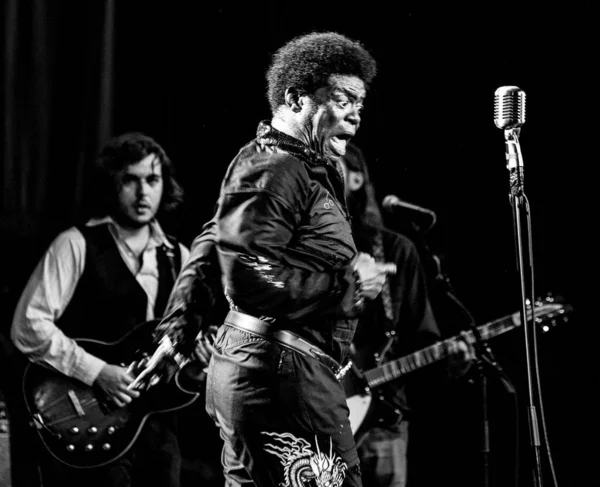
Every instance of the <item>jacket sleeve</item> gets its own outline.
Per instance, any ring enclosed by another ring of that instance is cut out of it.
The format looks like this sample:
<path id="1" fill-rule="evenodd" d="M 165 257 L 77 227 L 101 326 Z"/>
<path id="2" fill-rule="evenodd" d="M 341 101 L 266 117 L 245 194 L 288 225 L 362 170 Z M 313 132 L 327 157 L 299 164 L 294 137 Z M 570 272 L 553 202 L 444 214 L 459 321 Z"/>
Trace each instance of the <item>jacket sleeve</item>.
<path id="1" fill-rule="evenodd" d="M 206 330 L 212 324 L 218 324 L 222 319 L 227 308 L 221 284 L 219 268 L 215 244 L 216 227 L 213 219 L 205 224 L 201 233 L 193 242 L 190 249 L 189 256 L 184 262 L 170 295 L 165 311 L 164 318 L 155 330 L 155 340 L 161 339 L 166 334 L 175 343 L 177 350 L 187 356 L 194 348 L 195 340 L 199 333 Z"/>

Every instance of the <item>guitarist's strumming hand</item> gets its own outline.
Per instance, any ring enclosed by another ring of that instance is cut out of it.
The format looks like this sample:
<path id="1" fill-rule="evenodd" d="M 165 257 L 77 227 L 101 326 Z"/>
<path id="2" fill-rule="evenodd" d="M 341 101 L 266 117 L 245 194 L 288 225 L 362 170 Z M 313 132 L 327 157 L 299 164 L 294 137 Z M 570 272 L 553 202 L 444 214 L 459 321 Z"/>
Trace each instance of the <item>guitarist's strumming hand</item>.
<path id="1" fill-rule="evenodd" d="M 389 263 L 376 262 L 372 256 L 366 253 L 360 252 L 356 257 L 353 266 L 361 282 L 361 294 L 366 299 L 372 300 L 376 298 L 381 291 L 385 282 L 387 274 L 395 274 L 397 269 L 395 264 Z"/>
<path id="2" fill-rule="evenodd" d="M 135 380 L 127 369 L 121 366 L 116 365 L 106 364 L 101 370 L 95 382 L 103 391 L 118 407 L 123 407 L 134 399 L 139 397 L 140 393 L 136 390 L 129 389 L 129 385 Z"/>

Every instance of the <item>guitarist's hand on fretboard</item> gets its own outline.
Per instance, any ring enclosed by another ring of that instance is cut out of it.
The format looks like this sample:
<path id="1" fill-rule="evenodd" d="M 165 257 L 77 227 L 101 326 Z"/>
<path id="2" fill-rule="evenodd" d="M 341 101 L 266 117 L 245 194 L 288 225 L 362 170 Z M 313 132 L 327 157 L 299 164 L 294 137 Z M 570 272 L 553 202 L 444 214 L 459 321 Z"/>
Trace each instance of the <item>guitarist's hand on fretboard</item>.
<path id="1" fill-rule="evenodd" d="M 134 379 L 129 370 L 121 366 L 116 365 L 106 364 L 101 370 L 94 383 L 98 385 L 108 398 L 112 400 L 117 406 L 122 407 L 129 403 L 140 395 L 139 391 L 128 388 Z"/>
<path id="2" fill-rule="evenodd" d="M 453 378 L 458 378 L 463 376 L 467 373 L 476 357 L 476 354 L 473 346 L 466 332 L 464 332 L 455 339 L 448 342 L 448 375 Z"/>

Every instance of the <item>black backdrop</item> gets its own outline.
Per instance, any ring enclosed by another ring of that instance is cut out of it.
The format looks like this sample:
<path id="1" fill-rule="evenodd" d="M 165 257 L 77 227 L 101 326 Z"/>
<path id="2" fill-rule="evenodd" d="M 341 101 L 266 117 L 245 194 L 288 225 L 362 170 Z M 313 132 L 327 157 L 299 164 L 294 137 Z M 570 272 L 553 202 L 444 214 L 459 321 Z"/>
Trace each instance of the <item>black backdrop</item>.
<path id="1" fill-rule="evenodd" d="M 598 337 L 593 310 L 596 270 L 591 217 L 593 150 L 595 30 L 592 2 L 530 9 L 513 5 L 488 8 L 454 5 L 442 8 L 372 2 L 356 7 L 346 4 L 266 1 L 259 4 L 224 2 L 53 2 L 9 0 L 5 3 L 3 175 L 2 238 L 2 330 L 7 330 L 15 299 L 48 239 L 78 216 L 84 189 L 80 182 L 83 168 L 107 136 L 129 130 L 145 131 L 161 142 L 176 163 L 187 199 L 179 220 L 169 228 L 189 243 L 211 214 L 222 174 L 239 147 L 252 137 L 258 121 L 269 117 L 263 76 L 271 53 L 292 36 L 312 30 L 336 30 L 363 41 L 379 62 L 379 74 L 368 97 L 362 126 L 356 140 L 368 157 L 379 198 L 390 193 L 437 212 L 438 223 L 428 236 L 429 247 L 439 256 L 459 298 L 480 323 L 519 310 L 519 283 L 515 265 L 515 242 L 505 166 L 503 133 L 493 123 L 493 93 L 498 86 L 517 85 L 527 92 L 527 120 L 521 134 L 526 193 L 531 203 L 536 292 L 562 295 L 575 309 L 571 319 L 540 338 L 540 355 L 548 431 L 560 486 L 599 485 L 594 466 L 597 431 L 595 387 L 599 372 L 592 355 Z M 461 472 L 475 483 L 479 427 L 477 391 L 459 389 L 464 406 L 447 434 L 441 433 L 444 445 L 452 445 L 453 477 Z M 496 382 L 491 381 L 493 473 L 509 485 L 513 457 L 511 405 Z M 523 336 L 516 331 L 491 343 L 496 355 L 518 385 L 523 407 L 527 399 Z M 527 457 L 527 422 L 524 409 L 520 419 L 525 438 L 520 456 Z M 526 469 L 523 486 L 531 479 Z"/>

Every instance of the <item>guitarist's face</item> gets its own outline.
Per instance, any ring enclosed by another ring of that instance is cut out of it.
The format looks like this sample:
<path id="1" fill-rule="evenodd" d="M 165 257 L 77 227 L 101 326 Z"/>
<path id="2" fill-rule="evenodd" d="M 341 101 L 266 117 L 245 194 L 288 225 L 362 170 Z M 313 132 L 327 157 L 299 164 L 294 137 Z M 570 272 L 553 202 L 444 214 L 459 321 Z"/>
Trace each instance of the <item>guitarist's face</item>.
<path id="1" fill-rule="evenodd" d="M 151 221 L 157 213 L 161 201 L 163 190 L 162 166 L 156 155 L 150 154 L 137 163 L 126 166 L 115 174 L 117 201 L 116 214 L 112 216 L 122 225 L 134 228 L 142 227 Z"/>

